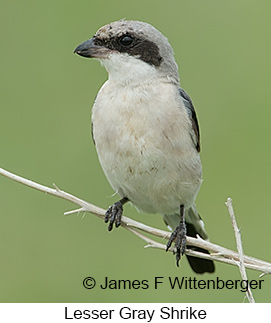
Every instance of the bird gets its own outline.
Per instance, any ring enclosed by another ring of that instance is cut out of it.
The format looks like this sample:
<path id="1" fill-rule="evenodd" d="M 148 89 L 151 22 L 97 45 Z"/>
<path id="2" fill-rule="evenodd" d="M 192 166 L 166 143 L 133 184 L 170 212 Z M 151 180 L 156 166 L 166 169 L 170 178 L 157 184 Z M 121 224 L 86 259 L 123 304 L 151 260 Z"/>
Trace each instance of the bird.
<path id="1" fill-rule="evenodd" d="M 167 38 L 151 24 L 141 21 L 121 19 L 103 26 L 89 39 L 77 46 L 74 52 L 82 57 L 98 59 L 108 72 L 108 80 L 104 83 L 96 96 L 92 110 L 91 125 L 93 139 L 101 166 L 112 188 L 120 196 L 120 200 L 109 207 L 105 214 L 105 221 L 108 225 L 108 231 L 120 226 L 124 203 L 131 202 L 139 211 L 152 214 L 162 214 L 165 223 L 173 231 L 166 245 L 167 252 L 173 244 L 177 267 L 186 247 L 186 236 L 196 237 L 198 235 L 203 239 L 208 239 L 203 222 L 197 211 L 195 200 L 202 182 L 202 166 L 199 154 L 200 150 L 200 136 L 198 120 L 191 98 L 180 86 L 178 69 L 173 50 Z M 200 274 L 215 272 L 213 260 L 187 256 L 188 261 L 193 271 Z M 187 246 L 187 248 L 206 253 L 209 251 L 197 247 Z"/>

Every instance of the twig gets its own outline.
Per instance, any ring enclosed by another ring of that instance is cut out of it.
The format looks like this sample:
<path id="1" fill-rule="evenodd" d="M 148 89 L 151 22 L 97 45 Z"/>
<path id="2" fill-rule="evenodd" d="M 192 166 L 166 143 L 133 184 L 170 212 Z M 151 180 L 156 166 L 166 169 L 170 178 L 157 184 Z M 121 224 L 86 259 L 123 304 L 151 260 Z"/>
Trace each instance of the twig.
<path id="1" fill-rule="evenodd" d="M 101 218 L 104 219 L 105 210 L 87 202 L 75 196 L 60 189 L 54 184 L 55 189 L 51 188 L 45 186 L 19 176 L 0 168 L 0 175 L 4 176 L 22 184 L 46 193 L 63 199 L 71 202 L 79 206 L 81 208 L 64 213 L 69 214 L 81 212 L 88 212 Z M 233 265 L 238 266 L 240 261 L 240 257 L 238 253 L 228 249 L 204 240 L 199 237 L 195 238 L 187 237 L 187 245 L 199 247 L 210 251 L 212 253 L 208 255 L 208 254 L 195 251 L 189 249 L 185 251 L 186 254 L 200 258 L 213 260 Z M 147 237 L 138 231 L 139 230 L 160 238 L 168 239 L 172 233 L 151 227 L 139 222 L 123 216 L 121 226 L 125 228 L 148 243 L 147 247 L 151 247 L 159 249 L 165 250 L 165 245 L 157 242 Z M 271 263 L 247 256 L 244 256 L 243 259 L 245 268 L 256 270 L 264 274 L 271 274 Z"/>
<path id="2" fill-rule="evenodd" d="M 228 198 L 225 204 L 226 204 L 227 207 L 230 215 L 232 224 L 234 231 L 237 246 L 237 250 L 239 255 L 239 268 L 241 276 L 244 281 L 248 280 L 245 267 L 244 258 L 241 236 L 240 230 L 238 228 L 234 212 L 231 198 Z M 250 303 L 255 303 L 255 301 L 249 285 L 249 283 L 246 292 L 247 297 Z"/>

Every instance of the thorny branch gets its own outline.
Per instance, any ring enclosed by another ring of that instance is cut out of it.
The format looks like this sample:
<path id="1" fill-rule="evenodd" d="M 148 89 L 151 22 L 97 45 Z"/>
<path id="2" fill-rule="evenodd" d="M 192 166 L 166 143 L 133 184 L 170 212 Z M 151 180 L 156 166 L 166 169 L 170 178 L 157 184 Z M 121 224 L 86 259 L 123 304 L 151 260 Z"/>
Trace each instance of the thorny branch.
<path id="1" fill-rule="evenodd" d="M 238 263 L 240 273 L 243 280 L 247 281 L 248 280 L 245 268 L 244 257 L 242 244 L 241 237 L 241 233 L 239 229 L 238 228 L 234 212 L 231 198 L 228 198 L 225 204 L 226 204 L 227 207 L 230 215 L 233 228 L 235 235 L 236 242 L 237 246 L 237 250 L 239 254 L 239 265 Z M 250 286 L 248 284 L 248 287 L 246 291 L 246 295 L 250 303 L 255 303 L 254 297 L 253 297 Z"/>
<path id="2" fill-rule="evenodd" d="M 231 199 L 228 199 L 226 203 L 231 217 L 237 243 L 238 252 L 233 251 L 223 247 L 204 240 L 198 236 L 197 238 L 187 237 L 187 245 L 199 247 L 208 250 L 211 254 L 202 253 L 188 249 L 184 252 L 188 255 L 234 265 L 239 267 L 241 273 L 242 279 L 247 279 L 245 268 L 255 270 L 260 272 L 263 274 L 271 274 L 271 263 L 252 257 L 244 255 L 239 230 L 238 230 L 232 206 Z M 105 210 L 87 202 L 75 196 L 60 189 L 53 183 L 54 188 L 50 188 L 32 181 L 19 176 L 0 168 L 0 174 L 15 181 L 48 194 L 67 200 L 81 207 L 63 214 L 67 215 L 80 212 L 88 212 L 101 218 L 104 219 Z M 123 216 L 121 226 L 145 241 L 147 243 L 146 247 L 150 247 L 165 250 L 166 246 L 144 235 L 144 232 L 160 238 L 167 239 L 170 237 L 170 232 L 157 229 Z M 247 296 L 250 302 L 254 301 L 252 294 L 248 292 Z M 170 248 L 170 251 L 174 251 L 174 248 Z"/>

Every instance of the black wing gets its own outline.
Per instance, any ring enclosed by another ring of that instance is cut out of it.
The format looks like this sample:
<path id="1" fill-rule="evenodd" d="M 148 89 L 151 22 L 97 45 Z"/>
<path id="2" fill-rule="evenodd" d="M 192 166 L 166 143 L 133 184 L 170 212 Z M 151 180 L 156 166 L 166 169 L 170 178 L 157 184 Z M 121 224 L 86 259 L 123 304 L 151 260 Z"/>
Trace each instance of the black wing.
<path id="1" fill-rule="evenodd" d="M 94 144 L 95 147 L 96 144 L 94 139 L 93 128 L 93 123 L 91 120 L 91 134 L 92 140 Z"/>
<path id="2" fill-rule="evenodd" d="M 182 98 L 184 104 L 187 110 L 189 116 L 191 120 L 192 126 L 192 134 L 191 132 L 192 139 L 194 142 L 197 150 L 200 152 L 200 135 L 198 122 L 195 110 L 191 99 L 187 93 L 181 88 L 179 88 L 179 92 Z"/>

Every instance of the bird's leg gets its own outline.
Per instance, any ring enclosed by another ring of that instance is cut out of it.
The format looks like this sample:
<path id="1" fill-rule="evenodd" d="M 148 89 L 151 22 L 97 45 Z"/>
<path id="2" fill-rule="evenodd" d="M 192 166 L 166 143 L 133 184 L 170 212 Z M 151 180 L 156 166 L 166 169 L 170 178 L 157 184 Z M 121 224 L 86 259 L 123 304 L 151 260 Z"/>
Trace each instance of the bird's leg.
<path id="1" fill-rule="evenodd" d="M 121 223 L 121 219 L 123 212 L 123 205 L 129 201 L 129 199 L 125 197 L 115 203 L 113 205 L 109 207 L 105 214 L 105 218 L 104 219 L 105 223 L 109 222 L 108 229 L 110 231 L 112 230 L 114 222 L 116 227 L 119 227 Z"/>
<path id="2" fill-rule="evenodd" d="M 166 250 L 167 252 L 170 247 L 175 239 L 175 246 L 176 250 L 174 254 L 176 254 L 176 263 L 179 268 L 179 262 L 181 257 L 184 253 L 186 245 L 186 231 L 185 216 L 185 212 L 184 205 L 180 205 L 180 222 L 178 226 L 176 228 L 174 232 L 173 231 L 166 246 Z"/>

